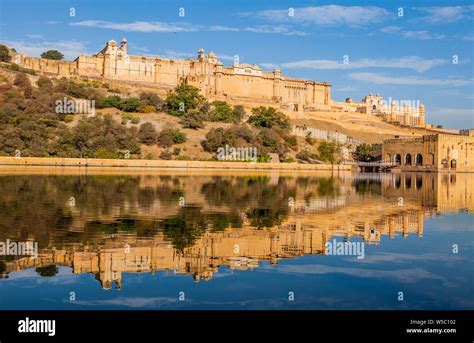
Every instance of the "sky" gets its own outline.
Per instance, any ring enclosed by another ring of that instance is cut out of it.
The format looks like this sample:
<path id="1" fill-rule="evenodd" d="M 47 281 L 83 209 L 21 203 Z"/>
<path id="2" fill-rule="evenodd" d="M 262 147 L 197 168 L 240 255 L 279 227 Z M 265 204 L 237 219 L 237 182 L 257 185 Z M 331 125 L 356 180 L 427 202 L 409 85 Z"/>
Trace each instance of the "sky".
<path id="1" fill-rule="evenodd" d="M 333 100 L 342 101 L 349 96 L 357 102 L 370 93 L 381 94 L 385 99 L 419 101 L 426 105 L 426 122 L 449 128 L 474 128 L 474 3 L 470 1 L 314 1 L 212 0 L 110 1 L 0 0 L 0 42 L 28 55 L 37 57 L 46 50 L 59 49 L 69 61 L 81 54 L 89 55 L 102 49 L 108 40 L 127 38 L 129 54 L 178 58 L 196 58 L 199 47 L 214 52 L 225 65 L 233 65 L 236 54 L 240 63 L 256 64 L 266 71 L 278 66 L 286 76 L 331 82 Z"/>

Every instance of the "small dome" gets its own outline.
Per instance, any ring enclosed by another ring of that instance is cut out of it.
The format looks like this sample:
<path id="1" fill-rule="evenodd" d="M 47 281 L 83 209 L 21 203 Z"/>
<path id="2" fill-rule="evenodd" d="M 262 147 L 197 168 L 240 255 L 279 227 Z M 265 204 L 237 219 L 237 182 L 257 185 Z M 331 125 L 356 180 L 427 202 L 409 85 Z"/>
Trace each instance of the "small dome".
<path id="1" fill-rule="evenodd" d="M 201 48 L 197 51 L 200 53 L 204 53 L 206 51 L 202 48 Z"/>
<path id="2" fill-rule="evenodd" d="M 123 38 L 122 41 L 123 43 L 127 43 L 128 42 L 126 38 Z"/>
<path id="3" fill-rule="evenodd" d="M 216 54 L 214 52 L 210 52 L 208 56 L 212 58 L 216 58 Z"/>

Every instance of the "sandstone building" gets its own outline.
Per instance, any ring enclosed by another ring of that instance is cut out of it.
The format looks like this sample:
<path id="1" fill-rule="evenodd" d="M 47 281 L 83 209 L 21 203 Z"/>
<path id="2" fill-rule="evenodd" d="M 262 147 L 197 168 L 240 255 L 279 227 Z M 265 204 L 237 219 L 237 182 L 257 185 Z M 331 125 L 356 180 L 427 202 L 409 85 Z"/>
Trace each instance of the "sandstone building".
<path id="1" fill-rule="evenodd" d="M 424 105 L 390 103 L 390 106 L 382 106 L 382 96 L 370 94 L 360 102 L 354 102 L 349 98 L 344 102 L 338 102 L 331 99 L 331 83 L 286 77 L 278 67 L 271 71 L 265 71 L 256 65 L 244 64 L 235 64 L 231 66 L 224 66 L 213 52 L 206 54 L 203 49 L 199 49 L 196 59 L 179 60 L 159 57 L 131 56 L 127 50 L 127 40 L 123 39 L 120 44 L 113 40 L 108 41 L 102 50 L 91 56 L 80 55 L 73 61 L 59 61 L 36 58 L 14 53 L 13 61 L 22 66 L 45 74 L 110 79 L 150 84 L 162 89 L 173 89 L 179 84 L 184 83 L 198 87 L 203 95 L 212 100 L 221 100 L 251 106 L 270 106 L 285 110 L 290 117 L 293 112 L 300 114 L 304 112 L 357 112 L 378 115 L 385 121 L 406 126 L 425 127 Z"/>
<path id="2" fill-rule="evenodd" d="M 399 138 L 384 140 L 382 147 L 382 157 L 384 161 L 391 161 L 398 165 L 401 170 L 407 171 L 420 169 L 434 171 L 474 171 L 474 135 L 471 129 L 457 135 L 453 134 L 432 134 L 414 138 Z"/>

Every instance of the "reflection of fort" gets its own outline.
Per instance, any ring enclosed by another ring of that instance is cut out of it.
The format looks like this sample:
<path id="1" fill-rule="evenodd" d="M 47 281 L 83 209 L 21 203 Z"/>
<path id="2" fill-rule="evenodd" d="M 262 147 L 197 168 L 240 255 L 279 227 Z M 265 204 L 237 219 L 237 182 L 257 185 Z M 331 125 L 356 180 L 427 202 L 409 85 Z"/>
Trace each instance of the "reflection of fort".
<path id="1" fill-rule="evenodd" d="M 383 174 L 378 178 L 372 175 L 367 178 L 358 175 L 357 179 L 346 177 L 339 178 L 338 195 L 309 198 L 304 198 L 301 191 L 297 188 L 296 196 L 287 216 L 280 224 L 269 228 L 255 229 L 247 218 L 243 220 L 242 227 L 236 228 L 229 227 L 220 231 L 206 230 L 191 245 L 181 250 L 175 248 L 162 232 L 158 231 L 153 236 L 145 238 L 132 234 L 103 239 L 88 245 L 75 244 L 63 248 L 47 249 L 41 251 L 37 259 L 23 258 L 6 263 L 6 273 L 34 267 L 53 265 L 71 266 L 75 274 L 88 273 L 95 274 L 103 289 L 110 289 L 115 282 L 117 288 L 122 288 L 122 274 L 161 271 L 179 274 L 191 274 L 196 281 L 210 279 L 222 266 L 240 270 L 257 268 L 260 261 L 266 260 L 273 264 L 282 259 L 311 254 L 324 254 L 325 243 L 335 237 L 341 237 L 345 240 L 361 239 L 368 244 L 379 244 L 383 235 L 389 237 L 415 235 L 423 237 L 423 220 L 432 214 L 474 209 L 474 175 L 449 175 L 404 173 L 400 174 Z M 199 197 L 195 194 L 188 196 L 198 202 Z M 199 188 L 194 180 L 193 187 Z M 150 205 L 146 211 L 153 211 Z"/>

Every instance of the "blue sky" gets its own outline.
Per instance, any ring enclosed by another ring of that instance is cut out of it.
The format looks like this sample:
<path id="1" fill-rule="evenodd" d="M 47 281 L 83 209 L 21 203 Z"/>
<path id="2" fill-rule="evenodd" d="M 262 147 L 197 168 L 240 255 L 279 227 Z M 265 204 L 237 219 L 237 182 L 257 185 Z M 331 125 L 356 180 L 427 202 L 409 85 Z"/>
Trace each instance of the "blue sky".
<path id="1" fill-rule="evenodd" d="M 247 1 L 219 1 L 213 0 L 169 1 L 40 1 L 3 0 L 0 4 L 0 41 L 28 55 L 35 56 L 48 49 L 59 49 L 71 60 L 81 53 L 90 54 L 99 51 L 107 40 L 128 38 L 130 54 L 182 58 L 195 57 L 198 49 L 202 47 L 208 52 L 214 51 L 225 65 L 233 64 L 233 56 L 238 55 L 241 63 L 259 64 L 263 69 L 271 70 L 278 65 L 287 76 L 332 82 L 332 97 L 338 101 L 350 96 L 357 101 L 370 92 L 397 100 L 419 100 L 425 104 L 428 122 L 452 128 L 474 128 L 474 71 L 473 67 L 474 47 L 474 6 L 472 1 L 406 1 L 402 3 L 374 1 Z M 70 16 L 70 7 L 75 9 L 75 16 Z M 403 16 L 398 15 L 399 7 L 403 7 Z M 349 63 L 342 63 L 346 54 Z M 180 9 L 184 9 L 184 16 L 180 16 Z M 452 61 L 457 56 L 457 64 Z"/>

